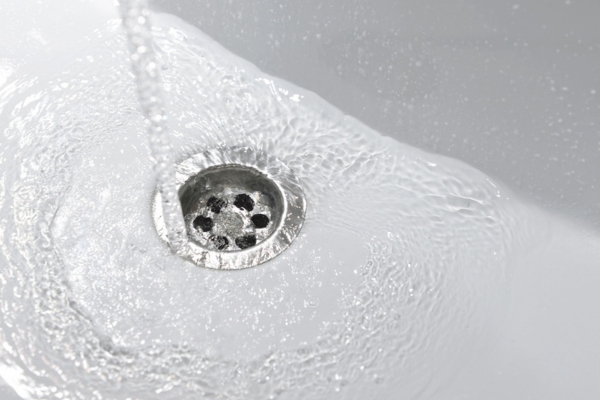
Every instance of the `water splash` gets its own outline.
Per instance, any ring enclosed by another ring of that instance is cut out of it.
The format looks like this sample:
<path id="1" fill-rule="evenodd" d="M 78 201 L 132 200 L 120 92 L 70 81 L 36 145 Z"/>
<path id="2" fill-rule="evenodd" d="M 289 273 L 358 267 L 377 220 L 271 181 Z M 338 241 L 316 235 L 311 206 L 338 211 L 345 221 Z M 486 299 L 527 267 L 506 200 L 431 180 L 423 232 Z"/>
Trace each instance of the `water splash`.
<path id="1" fill-rule="evenodd" d="M 175 171 L 172 156 L 172 148 L 166 123 L 167 117 L 165 112 L 159 68 L 153 49 L 153 44 L 149 12 L 146 0 L 122 0 L 121 5 L 121 13 L 127 36 L 130 53 L 131 64 L 135 77 L 138 97 L 149 135 L 150 145 L 157 181 L 157 187 L 161 194 L 164 218 L 167 229 L 171 249 L 175 252 L 182 254 L 186 248 L 187 240 L 187 235 L 181 207 L 175 185 Z"/>

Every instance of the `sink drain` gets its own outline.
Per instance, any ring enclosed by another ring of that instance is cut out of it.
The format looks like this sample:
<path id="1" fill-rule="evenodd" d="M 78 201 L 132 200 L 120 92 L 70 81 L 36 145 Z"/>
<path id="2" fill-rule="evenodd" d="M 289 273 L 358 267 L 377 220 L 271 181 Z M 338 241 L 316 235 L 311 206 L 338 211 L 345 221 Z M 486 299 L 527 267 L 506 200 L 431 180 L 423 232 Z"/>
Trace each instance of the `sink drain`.
<path id="1" fill-rule="evenodd" d="M 270 178 L 251 167 L 230 164 L 210 168 L 200 172 L 180 188 L 180 198 L 189 236 L 198 243 L 209 250 L 228 251 L 244 250 L 255 246 L 268 239 L 280 224 L 284 211 L 284 197 L 280 189 Z"/>
<path id="2" fill-rule="evenodd" d="M 200 266 L 217 269 L 243 269 L 268 261 L 284 251 L 296 237 L 303 224 L 306 206 L 304 194 L 298 180 L 287 166 L 277 159 L 248 148 L 213 149 L 193 156 L 176 165 L 176 182 L 189 240 L 184 256 Z M 159 193 L 157 191 L 153 205 L 153 215 L 156 228 L 161 238 L 168 243 L 167 231 L 164 223 Z"/>

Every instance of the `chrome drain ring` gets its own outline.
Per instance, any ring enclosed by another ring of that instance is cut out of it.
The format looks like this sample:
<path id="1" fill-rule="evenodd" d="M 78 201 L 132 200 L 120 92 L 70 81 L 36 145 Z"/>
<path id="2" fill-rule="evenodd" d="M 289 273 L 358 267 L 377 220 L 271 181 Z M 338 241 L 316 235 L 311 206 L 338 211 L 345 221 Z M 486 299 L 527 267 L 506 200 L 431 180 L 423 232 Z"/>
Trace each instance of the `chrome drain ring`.
<path id="1" fill-rule="evenodd" d="M 283 162 L 262 152 L 244 147 L 235 147 L 210 150 L 190 157 L 176 165 L 176 184 L 189 238 L 187 247 L 182 253 L 184 257 L 202 267 L 231 270 L 248 268 L 265 262 L 277 256 L 287 249 L 300 232 L 305 218 L 306 202 L 302 188 L 297 178 Z M 167 230 L 164 221 L 160 193 L 156 191 L 152 207 L 152 211 L 155 227 L 161 239 L 168 244 Z"/>

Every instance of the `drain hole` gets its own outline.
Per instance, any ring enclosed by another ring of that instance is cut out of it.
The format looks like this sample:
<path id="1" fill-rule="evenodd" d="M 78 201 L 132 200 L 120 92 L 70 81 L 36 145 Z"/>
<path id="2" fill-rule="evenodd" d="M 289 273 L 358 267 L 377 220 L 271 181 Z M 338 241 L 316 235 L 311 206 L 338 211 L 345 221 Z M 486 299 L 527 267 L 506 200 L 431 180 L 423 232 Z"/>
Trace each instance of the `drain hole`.
<path id="1" fill-rule="evenodd" d="M 254 246 L 256 243 L 256 236 L 252 235 L 246 235 L 248 236 L 244 236 L 236 238 L 235 241 L 236 245 L 241 249 L 245 249 Z"/>
<path id="2" fill-rule="evenodd" d="M 203 232 L 207 232 L 211 230 L 213 228 L 214 224 L 213 220 L 211 218 L 202 216 L 199 216 L 193 220 L 193 227 L 197 229 L 200 228 Z"/>
<path id="3" fill-rule="evenodd" d="M 182 256 L 198 265 L 206 268 L 235 270 L 250 267 L 270 260 L 285 250 L 297 236 L 304 222 L 306 201 L 298 180 L 284 163 L 269 155 L 246 148 L 219 148 L 196 154 L 176 165 L 178 195 L 184 218 L 188 242 Z M 166 226 L 162 206 L 162 194 L 157 189 L 152 206 L 152 212 L 157 231 L 163 241 L 169 243 L 169 230 Z"/>
<path id="4" fill-rule="evenodd" d="M 234 204 L 237 208 L 244 209 L 248 211 L 252 211 L 254 208 L 254 202 L 252 198 L 248 195 L 243 193 L 241 194 L 236 195 L 235 199 Z"/>
<path id="5" fill-rule="evenodd" d="M 210 236 L 209 239 L 215 246 L 218 250 L 222 250 L 226 249 L 229 245 L 229 241 L 226 237 L 222 236 Z M 236 242 L 237 244 L 237 239 Z"/>
<path id="6" fill-rule="evenodd" d="M 256 214 L 251 217 L 251 220 L 255 227 L 261 229 L 261 228 L 265 228 L 268 224 L 269 223 L 269 219 L 266 215 L 262 214 Z"/>
<path id="7" fill-rule="evenodd" d="M 221 209 L 227 206 L 227 201 L 213 196 L 209 198 L 207 202 L 207 206 L 210 207 L 211 211 L 216 214 L 219 214 L 221 211 Z"/>

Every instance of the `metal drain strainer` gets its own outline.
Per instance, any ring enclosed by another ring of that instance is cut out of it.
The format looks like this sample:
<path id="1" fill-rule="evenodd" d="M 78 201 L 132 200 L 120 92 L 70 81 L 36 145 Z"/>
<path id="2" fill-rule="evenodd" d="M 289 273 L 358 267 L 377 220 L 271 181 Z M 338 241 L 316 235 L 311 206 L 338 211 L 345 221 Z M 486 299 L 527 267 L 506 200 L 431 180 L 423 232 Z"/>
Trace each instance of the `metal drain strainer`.
<path id="1" fill-rule="evenodd" d="M 248 148 L 238 148 L 216 149 L 194 155 L 176 166 L 177 187 L 188 234 L 189 241 L 185 256 L 200 266 L 217 269 L 243 269 L 268 261 L 279 254 L 289 246 L 301 229 L 304 219 L 306 204 L 303 191 L 297 179 L 286 165 L 275 158 Z M 161 238 L 168 243 L 160 199 L 160 193 L 156 193 L 153 206 L 153 215 L 156 228 Z"/>

